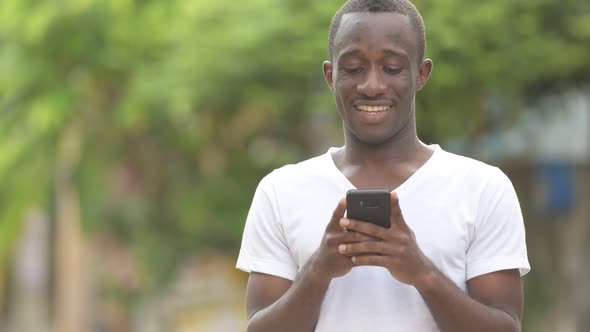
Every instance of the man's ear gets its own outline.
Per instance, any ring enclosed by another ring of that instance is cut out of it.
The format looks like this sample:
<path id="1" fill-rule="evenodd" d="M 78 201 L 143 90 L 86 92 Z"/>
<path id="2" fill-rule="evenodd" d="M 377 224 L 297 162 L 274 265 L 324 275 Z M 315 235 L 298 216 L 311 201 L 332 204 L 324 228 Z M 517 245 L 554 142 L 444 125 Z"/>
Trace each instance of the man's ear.
<path id="1" fill-rule="evenodd" d="M 334 91 L 333 84 L 333 67 L 332 63 L 328 61 L 324 61 L 323 64 L 323 73 L 327 84 L 332 92 Z"/>
<path id="2" fill-rule="evenodd" d="M 418 91 L 422 89 L 428 80 L 429 77 L 432 71 L 433 65 L 433 63 L 431 59 L 424 59 L 420 65 L 419 66 L 418 76 L 416 82 L 416 91 Z"/>

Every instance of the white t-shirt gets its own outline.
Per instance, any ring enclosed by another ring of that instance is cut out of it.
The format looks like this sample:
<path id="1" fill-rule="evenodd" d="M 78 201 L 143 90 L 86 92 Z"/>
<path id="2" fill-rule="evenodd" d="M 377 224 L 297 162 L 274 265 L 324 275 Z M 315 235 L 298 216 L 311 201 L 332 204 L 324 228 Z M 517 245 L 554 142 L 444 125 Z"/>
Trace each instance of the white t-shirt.
<path id="1" fill-rule="evenodd" d="M 480 275 L 504 269 L 519 269 L 522 276 L 530 270 L 527 256 L 523 220 L 517 197 L 510 181 L 499 169 L 475 160 L 446 152 L 437 145 L 433 145 L 435 151 L 429 160 L 405 182 L 396 189 L 405 221 L 414 232 L 419 246 L 427 257 L 462 290 L 466 291 L 466 281 Z M 272 172 L 261 181 L 255 193 L 245 226 L 237 267 L 247 272 L 259 272 L 294 280 L 302 267 L 319 246 L 326 226 L 338 202 L 348 190 L 355 188 L 335 165 L 331 156 L 332 147 L 327 153 L 294 165 L 287 165 Z M 439 331 L 428 308 L 415 288 L 397 281 L 385 268 L 361 266 L 353 268 L 347 275 L 332 280 L 323 301 L 316 331 L 326 332 L 339 331 Z"/>

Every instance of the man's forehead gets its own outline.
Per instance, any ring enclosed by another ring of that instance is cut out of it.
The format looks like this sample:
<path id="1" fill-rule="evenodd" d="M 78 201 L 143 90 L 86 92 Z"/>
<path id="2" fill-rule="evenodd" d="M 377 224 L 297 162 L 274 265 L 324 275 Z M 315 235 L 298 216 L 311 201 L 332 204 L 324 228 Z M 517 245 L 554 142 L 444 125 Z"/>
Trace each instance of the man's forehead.
<path id="1" fill-rule="evenodd" d="M 343 15 L 340 25 L 334 40 L 335 57 L 340 52 L 351 47 L 352 45 L 364 42 L 369 34 L 380 37 L 383 37 L 399 45 L 408 46 L 408 43 L 415 44 L 416 37 L 415 32 L 411 25 L 409 17 L 403 14 L 386 12 L 368 12 L 364 13 L 350 13 Z"/>
<path id="2" fill-rule="evenodd" d="M 407 15 L 399 13 L 387 12 L 356 12 L 354 13 L 348 13 L 343 15 L 341 19 L 340 26 L 337 32 L 336 38 L 345 34 L 352 33 L 359 33 L 371 29 L 379 29 L 386 28 L 392 32 L 390 33 L 399 33 L 408 28 L 412 29 L 410 19 Z"/>

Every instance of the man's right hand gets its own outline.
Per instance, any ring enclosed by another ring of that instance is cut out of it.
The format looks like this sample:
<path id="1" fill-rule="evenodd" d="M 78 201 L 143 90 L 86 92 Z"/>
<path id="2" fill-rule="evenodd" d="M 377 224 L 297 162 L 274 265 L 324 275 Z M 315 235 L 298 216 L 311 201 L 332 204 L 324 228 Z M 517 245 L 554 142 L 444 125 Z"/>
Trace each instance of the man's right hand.
<path id="1" fill-rule="evenodd" d="M 332 279 L 346 274 L 354 267 L 349 256 L 339 253 L 338 246 L 342 244 L 374 240 L 374 238 L 364 234 L 352 231 L 347 231 L 339 224 L 346 210 L 346 199 L 342 198 L 333 213 L 332 217 L 325 230 L 320 246 L 310 258 L 303 269 L 294 281 L 267 274 L 252 272 L 248 281 L 247 298 L 247 308 L 249 320 L 248 331 L 313 331 L 318 319 L 321 305 L 328 287 Z M 282 297 L 283 301 L 277 301 Z"/>
<path id="2" fill-rule="evenodd" d="M 346 198 L 342 197 L 333 213 L 332 217 L 325 230 L 321 243 L 319 247 L 311 258 L 309 270 L 316 277 L 322 279 L 326 278 L 330 280 L 333 278 L 342 276 L 346 274 L 355 266 L 349 257 L 340 253 L 337 248 L 342 244 L 353 243 L 375 240 L 371 237 L 354 231 L 348 231 L 340 226 L 340 221 L 343 217 L 347 207 Z"/>

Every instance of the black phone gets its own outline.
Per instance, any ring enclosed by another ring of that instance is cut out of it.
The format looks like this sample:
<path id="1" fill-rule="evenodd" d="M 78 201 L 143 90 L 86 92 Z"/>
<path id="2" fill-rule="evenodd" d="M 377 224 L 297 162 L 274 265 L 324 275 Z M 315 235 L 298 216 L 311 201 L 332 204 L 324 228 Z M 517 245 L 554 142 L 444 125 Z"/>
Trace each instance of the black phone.
<path id="1" fill-rule="evenodd" d="M 391 227 L 390 226 L 391 204 L 390 193 L 387 189 L 353 189 L 348 191 L 346 195 L 347 203 L 347 217 L 353 219 L 372 223 L 387 228 Z"/>

